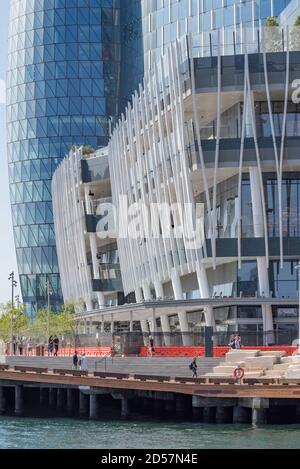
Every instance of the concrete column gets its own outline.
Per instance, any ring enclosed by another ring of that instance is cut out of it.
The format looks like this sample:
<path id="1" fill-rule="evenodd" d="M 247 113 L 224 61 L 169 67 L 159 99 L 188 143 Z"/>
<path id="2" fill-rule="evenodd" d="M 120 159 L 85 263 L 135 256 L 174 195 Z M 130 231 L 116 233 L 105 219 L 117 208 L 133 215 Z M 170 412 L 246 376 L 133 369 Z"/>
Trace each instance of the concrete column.
<path id="1" fill-rule="evenodd" d="M 103 315 L 101 324 L 100 328 L 100 332 L 103 333 L 104 333 L 104 317 Z"/>
<path id="2" fill-rule="evenodd" d="M 171 338 L 170 335 L 171 331 L 170 330 L 169 319 L 167 315 L 161 315 L 160 318 L 162 329 L 162 331 L 164 335 L 164 341 L 166 346 L 170 346 L 171 342 Z"/>
<path id="3" fill-rule="evenodd" d="M 132 311 L 130 311 L 129 324 L 129 331 L 132 332 L 133 332 L 133 315 Z"/>
<path id="4" fill-rule="evenodd" d="M 156 312 L 154 307 L 152 310 L 152 315 L 151 322 L 152 326 L 151 331 L 153 335 L 154 339 L 155 337 L 155 335 L 157 331 L 156 322 Z"/>
<path id="5" fill-rule="evenodd" d="M 186 396 L 182 395 L 176 395 L 175 398 L 175 407 L 176 417 L 180 418 L 184 418 L 186 415 L 187 411 L 187 407 Z"/>
<path id="6" fill-rule="evenodd" d="M 142 319 L 140 320 L 141 328 L 143 335 L 144 345 L 146 346 L 148 345 L 148 341 L 149 329 L 148 324 L 146 319 Z"/>
<path id="7" fill-rule="evenodd" d="M 233 423 L 236 424 L 244 424 L 249 423 L 249 415 L 246 407 L 235 406 L 233 409 Z"/>
<path id="8" fill-rule="evenodd" d="M 84 333 L 86 336 L 87 332 L 87 321 L 88 320 L 84 319 Z"/>
<path id="9" fill-rule="evenodd" d="M 48 389 L 46 388 L 40 388 L 40 406 L 42 407 L 46 407 L 48 403 Z"/>
<path id="10" fill-rule="evenodd" d="M 262 425 L 267 424 L 267 410 L 269 406 L 269 399 L 259 398 L 253 398 L 252 401 L 252 424 L 255 425 Z"/>
<path id="11" fill-rule="evenodd" d="M 163 299 L 164 297 L 163 285 L 162 284 L 160 281 L 155 281 L 154 284 L 156 294 L 156 298 L 160 298 Z"/>
<path id="12" fill-rule="evenodd" d="M 160 399 L 154 399 L 153 404 L 154 412 L 159 415 L 161 415 L 163 411 L 164 403 L 165 402 Z"/>
<path id="13" fill-rule="evenodd" d="M 23 390 L 23 386 L 21 385 L 16 385 L 15 388 L 15 408 L 14 412 L 16 416 L 22 416 L 24 412 L 24 407 Z"/>
<path id="14" fill-rule="evenodd" d="M 263 425 L 267 424 L 267 410 L 265 409 L 259 409 L 253 408 L 252 411 L 252 425 Z"/>
<path id="15" fill-rule="evenodd" d="M 144 284 L 143 286 L 143 290 L 144 300 L 147 301 L 151 301 L 152 297 L 151 299 L 151 292 L 150 288 L 148 284 Z"/>
<path id="16" fill-rule="evenodd" d="M 85 417 L 88 415 L 89 403 L 89 396 L 80 392 L 79 393 L 79 413 L 80 417 Z"/>
<path id="17" fill-rule="evenodd" d="M 6 402 L 4 394 L 4 387 L 2 386 L 0 386 L 0 415 L 4 414 L 6 409 Z"/>
<path id="18" fill-rule="evenodd" d="M 69 388 L 67 390 L 67 411 L 69 414 L 73 414 L 75 405 L 75 389 Z"/>
<path id="19" fill-rule="evenodd" d="M 115 333 L 114 332 L 114 325 L 113 314 L 111 314 L 111 318 L 110 322 L 111 328 L 111 334 Z"/>
<path id="20" fill-rule="evenodd" d="M 222 424 L 225 423 L 231 423 L 232 421 L 231 407 L 223 407 L 219 406 L 217 407 L 216 408 L 216 423 Z"/>
<path id="21" fill-rule="evenodd" d="M 186 312 L 184 311 L 178 313 L 178 317 L 181 331 L 183 334 L 182 333 L 183 346 L 187 346 L 191 345 L 191 337 L 186 333 L 190 331 L 189 330 Z M 177 272 L 175 270 L 172 275 L 172 283 L 174 295 L 175 300 L 182 300 L 183 298 L 183 294 L 181 282 L 180 278 Z"/>
<path id="22" fill-rule="evenodd" d="M 99 416 L 100 407 L 99 404 L 98 395 L 96 394 L 91 394 L 90 397 L 90 401 L 89 418 L 92 419 L 97 419 Z"/>
<path id="23" fill-rule="evenodd" d="M 165 410 L 166 414 L 170 415 L 168 416 L 173 416 L 174 414 L 174 410 L 175 404 L 174 400 L 166 400 L 165 403 Z"/>
<path id="24" fill-rule="evenodd" d="M 129 400 L 127 398 L 123 397 L 122 396 L 121 403 L 121 418 L 123 419 L 127 419 L 129 416 Z"/>
<path id="25" fill-rule="evenodd" d="M 49 388 L 49 406 L 50 408 L 54 408 L 56 407 L 57 397 L 57 392 L 56 388 Z"/>
<path id="26" fill-rule="evenodd" d="M 203 407 L 200 406 L 199 397 L 197 396 L 192 396 L 192 411 L 193 419 L 197 421 L 199 421 L 202 419 L 203 415 Z"/>
<path id="27" fill-rule="evenodd" d="M 137 287 L 135 291 L 136 303 L 142 303 L 143 301 L 143 296 L 142 289 L 139 287 Z"/>
<path id="28" fill-rule="evenodd" d="M 209 283 L 208 284 L 207 273 L 205 267 L 201 264 L 200 264 L 197 269 L 196 273 L 199 287 L 200 295 L 202 299 L 206 299 L 210 298 Z M 204 309 L 205 318 L 206 324 L 206 326 L 214 327 L 215 329 L 215 320 L 212 306 L 206 306 Z"/>
<path id="29" fill-rule="evenodd" d="M 211 423 L 215 421 L 216 409 L 217 408 L 211 407 L 204 407 L 203 410 L 203 422 L 207 423 Z"/>
<path id="30" fill-rule="evenodd" d="M 249 167 L 251 194 L 252 209 L 254 230 L 254 237 L 259 238 L 265 238 L 264 228 L 263 207 L 260 186 L 260 179 L 258 167 Z M 257 260 L 258 280 L 259 286 L 259 294 L 269 299 L 270 295 L 269 278 L 267 261 L 265 257 L 258 257 Z M 274 341 L 274 336 L 273 331 L 274 327 L 273 323 L 272 310 L 271 306 L 267 305 L 262 305 L 263 326 L 264 332 L 271 331 L 270 337 L 266 337 L 266 342 L 271 343 Z"/>
<path id="31" fill-rule="evenodd" d="M 96 279 L 100 279 L 99 261 L 97 257 L 97 237 L 96 233 L 90 233 L 89 237 L 90 241 L 90 247 L 92 256 L 93 272 L 93 278 Z M 97 292 L 97 299 L 99 304 L 99 308 L 102 309 L 105 307 L 105 297 L 103 293 L 104 292 Z"/>
<path id="32" fill-rule="evenodd" d="M 66 390 L 63 388 L 58 388 L 57 391 L 57 409 L 61 411 L 65 408 L 66 398 Z"/>

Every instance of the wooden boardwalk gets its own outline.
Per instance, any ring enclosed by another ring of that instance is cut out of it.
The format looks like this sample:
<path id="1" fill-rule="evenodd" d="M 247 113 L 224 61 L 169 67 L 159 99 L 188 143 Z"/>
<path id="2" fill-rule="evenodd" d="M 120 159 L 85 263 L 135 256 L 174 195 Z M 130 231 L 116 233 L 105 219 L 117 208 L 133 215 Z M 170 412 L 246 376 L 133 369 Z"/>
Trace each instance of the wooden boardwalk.
<path id="1" fill-rule="evenodd" d="M 201 378 L 193 381 L 187 379 L 186 382 L 182 379 L 165 377 L 166 381 L 162 381 L 162 377 L 139 375 L 137 380 L 134 375 L 125 377 L 110 373 L 109 377 L 95 376 L 92 374 L 85 376 L 73 376 L 71 371 L 64 370 L 64 375 L 51 372 L 35 370 L 34 372 L 32 368 L 26 372 L 8 369 L 0 371 L 0 385 L 5 386 L 10 386 L 21 385 L 39 387 L 48 387 L 55 386 L 71 388 L 85 387 L 96 388 L 106 388 L 123 391 L 127 390 L 130 391 L 140 390 L 145 391 L 155 391 L 169 393 L 173 393 L 203 397 L 226 398 L 255 398 L 296 399 L 300 398 L 300 380 L 278 380 L 275 384 L 274 379 L 258 381 L 252 384 L 243 383 L 239 384 L 226 383 L 224 378 L 222 383 L 217 380 Z"/>

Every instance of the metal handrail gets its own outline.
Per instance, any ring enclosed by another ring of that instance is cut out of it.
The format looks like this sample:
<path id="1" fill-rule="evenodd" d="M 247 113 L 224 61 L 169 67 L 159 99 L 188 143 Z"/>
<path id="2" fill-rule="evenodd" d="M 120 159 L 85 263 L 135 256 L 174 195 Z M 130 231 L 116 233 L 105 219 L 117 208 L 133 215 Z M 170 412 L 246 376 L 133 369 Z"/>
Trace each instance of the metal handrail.
<path id="1" fill-rule="evenodd" d="M 102 363 L 104 360 L 104 370 L 106 373 L 107 369 L 107 365 L 106 363 L 107 357 L 105 357 L 107 356 L 103 357 L 100 359 L 95 361 L 95 370 L 93 371 L 97 371 L 97 368 L 98 364 Z"/>

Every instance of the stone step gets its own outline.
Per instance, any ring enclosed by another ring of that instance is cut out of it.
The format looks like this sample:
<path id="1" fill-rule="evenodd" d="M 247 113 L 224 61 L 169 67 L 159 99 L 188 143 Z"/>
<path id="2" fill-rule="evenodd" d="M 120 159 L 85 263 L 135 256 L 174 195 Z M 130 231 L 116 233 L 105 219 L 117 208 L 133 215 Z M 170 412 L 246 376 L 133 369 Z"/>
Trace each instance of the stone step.
<path id="1" fill-rule="evenodd" d="M 270 356 L 283 357 L 287 355 L 286 351 L 275 351 L 271 350 L 273 351 L 260 351 L 259 356 L 263 356 L 265 357 Z"/>
<path id="2" fill-rule="evenodd" d="M 273 369 L 274 370 L 280 370 L 285 371 L 292 365 L 289 363 L 281 363 L 277 364 L 274 364 Z"/>
<path id="3" fill-rule="evenodd" d="M 256 356 L 258 357 L 247 358 L 243 361 L 245 361 L 245 367 L 248 369 L 260 369 L 258 368 L 265 369 L 272 369 L 275 362 L 276 363 L 278 359 L 278 357 L 274 356 L 270 356 L 264 357 Z"/>
<path id="4" fill-rule="evenodd" d="M 285 377 L 286 371 L 287 370 L 281 370 L 283 371 L 276 369 L 278 370 L 266 370 L 264 374 L 267 377 L 279 377 L 277 378 Z"/>
<path id="5" fill-rule="evenodd" d="M 226 355 L 225 361 L 228 362 L 232 363 L 236 363 L 239 361 L 243 361 L 247 358 L 255 357 L 259 355 L 259 350 L 236 350 L 234 351 L 228 352 Z"/>

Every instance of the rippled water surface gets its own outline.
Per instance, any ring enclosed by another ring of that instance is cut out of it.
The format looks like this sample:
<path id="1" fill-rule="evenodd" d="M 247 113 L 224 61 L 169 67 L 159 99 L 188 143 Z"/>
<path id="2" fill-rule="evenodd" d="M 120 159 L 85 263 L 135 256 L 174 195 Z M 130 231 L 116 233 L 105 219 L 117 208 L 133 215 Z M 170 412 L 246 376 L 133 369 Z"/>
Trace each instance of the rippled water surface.
<path id="1" fill-rule="evenodd" d="M 0 417 L 0 448 L 60 448 L 71 449 L 75 448 L 122 449 L 144 448 L 163 449 L 179 449 L 190 448 L 194 449 L 211 448 L 300 448 L 300 425 L 286 426 L 270 426 L 255 428 L 250 426 L 214 425 L 191 423 L 148 422 L 134 421 L 99 421 L 95 422 L 78 420 L 60 419 L 43 419 Z"/>

